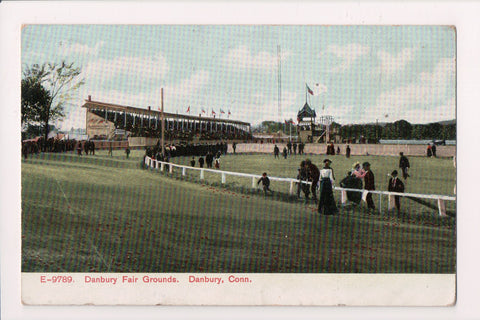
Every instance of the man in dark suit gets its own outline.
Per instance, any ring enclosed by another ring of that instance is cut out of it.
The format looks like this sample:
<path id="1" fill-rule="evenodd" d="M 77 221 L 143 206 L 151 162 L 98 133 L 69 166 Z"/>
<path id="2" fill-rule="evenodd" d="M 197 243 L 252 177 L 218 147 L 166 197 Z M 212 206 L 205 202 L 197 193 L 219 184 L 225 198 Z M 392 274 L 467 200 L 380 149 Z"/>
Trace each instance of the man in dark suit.
<path id="1" fill-rule="evenodd" d="M 397 177 L 398 173 L 395 169 L 391 174 L 392 177 L 389 180 L 388 187 L 388 191 L 392 192 L 396 192 L 403 193 L 405 189 L 403 182 Z M 395 195 L 395 206 L 399 212 L 400 210 L 400 196 Z"/>
<path id="2" fill-rule="evenodd" d="M 305 167 L 307 171 L 307 175 L 308 179 L 312 184 L 311 186 L 311 190 L 312 196 L 314 201 L 317 201 L 317 198 L 316 191 L 320 175 L 320 172 L 317 166 L 312 163 L 310 159 L 306 159 L 308 160 L 305 160 Z"/>
<path id="3" fill-rule="evenodd" d="M 364 185 L 365 190 L 375 190 L 374 174 L 371 170 L 370 165 L 370 163 L 366 162 L 362 164 L 363 168 L 366 172 L 364 177 L 364 181 L 365 187 Z M 373 210 L 375 209 L 375 205 L 372 198 L 372 193 L 369 192 L 366 197 L 366 199 L 367 205 L 369 209 Z"/>
<path id="4" fill-rule="evenodd" d="M 405 157 L 403 152 L 400 152 L 399 168 L 402 170 L 403 177 L 405 180 L 410 176 L 408 173 L 409 168 L 410 166 L 408 158 L 406 156 Z"/>

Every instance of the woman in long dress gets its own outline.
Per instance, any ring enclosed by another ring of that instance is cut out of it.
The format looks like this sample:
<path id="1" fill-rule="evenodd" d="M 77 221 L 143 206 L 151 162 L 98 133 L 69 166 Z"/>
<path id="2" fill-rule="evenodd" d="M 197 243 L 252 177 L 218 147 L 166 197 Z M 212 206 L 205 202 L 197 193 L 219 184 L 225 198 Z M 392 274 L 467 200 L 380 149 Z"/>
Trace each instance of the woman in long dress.
<path id="1" fill-rule="evenodd" d="M 321 214 L 332 215 L 338 212 L 338 210 L 334 199 L 333 192 L 333 185 L 335 180 L 333 170 L 330 166 L 331 161 L 328 159 L 324 159 L 324 167 L 320 171 L 320 195 L 319 199 L 318 212 Z"/>

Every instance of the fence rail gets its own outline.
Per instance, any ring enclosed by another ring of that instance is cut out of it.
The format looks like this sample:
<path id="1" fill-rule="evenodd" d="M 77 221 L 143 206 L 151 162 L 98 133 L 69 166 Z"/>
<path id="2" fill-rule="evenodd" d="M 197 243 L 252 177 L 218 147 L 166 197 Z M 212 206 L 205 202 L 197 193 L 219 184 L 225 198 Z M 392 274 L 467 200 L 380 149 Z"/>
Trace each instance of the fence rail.
<path id="1" fill-rule="evenodd" d="M 343 204 L 347 203 L 347 191 L 358 192 L 362 192 L 362 199 L 365 199 L 366 193 L 379 194 L 379 208 L 381 211 L 382 205 L 382 195 L 388 196 L 388 210 L 391 210 L 394 206 L 394 197 L 397 196 L 424 199 L 437 200 L 438 210 L 440 216 L 446 216 L 446 210 L 445 201 L 457 201 L 455 196 L 428 194 L 402 193 L 385 191 L 358 189 L 354 189 L 338 187 L 334 187 L 334 190 L 341 192 L 341 203 Z M 217 174 L 221 176 L 221 183 L 225 185 L 227 176 L 234 176 L 248 178 L 252 178 L 252 188 L 257 188 L 257 180 L 262 176 L 260 175 L 237 172 L 224 171 L 215 169 L 193 167 L 166 162 L 159 161 L 146 156 L 145 159 L 145 165 L 150 168 L 164 171 L 167 165 L 169 173 L 173 173 L 175 167 L 182 170 L 182 176 L 186 176 L 188 170 L 199 171 L 201 181 L 205 179 L 205 172 L 209 172 Z M 269 177 L 270 181 L 289 182 L 289 195 L 295 195 L 295 187 L 299 183 L 311 185 L 311 182 L 298 180 L 293 178 Z"/>

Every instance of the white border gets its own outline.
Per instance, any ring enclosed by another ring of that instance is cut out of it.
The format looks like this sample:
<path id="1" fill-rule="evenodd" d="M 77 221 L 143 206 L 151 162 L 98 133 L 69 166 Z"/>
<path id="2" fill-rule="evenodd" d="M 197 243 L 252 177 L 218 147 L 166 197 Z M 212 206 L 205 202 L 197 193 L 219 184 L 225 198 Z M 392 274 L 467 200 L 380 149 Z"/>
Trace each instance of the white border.
<path id="1" fill-rule="evenodd" d="M 122 319 L 139 318 L 146 319 L 164 317 L 173 318 L 222 319 L 226 317 L 233 319 L 301 318 L 358 319 L 405 319 L 457 319 L 476 318 L 480 312 L 478 300 L 480 242 L 478 238 L 479 215 L 475 189 L 469 187 L 480 178 L 477 161 L 480 155 L 476 147 L 480 139 L 478 130 L 480 93 L 478 89 L 480 64 L 480 23 L 478 19 L 480 4 L 473 2 L 404 2 L 400 3 L 366 2 L 310 2 L 302 3 L 280 1 L 276 2 L 249 3 L 191 2 L 121 2 L 117 3 L 109 2 L 1 2 L 0 7 L 0 67 L 2 78 L 0 89 L 0 104 L 2 112 L 0 119 L 0 140 L 2 153 L 0 163 L 2 180 L 0 197 L 1 283 L 1 319 Z M 19 133 L 20 111 L 17 107 L 20 93 L 20 26 L 24 23 L 124 24 L 128 23 L 145 24 L 318 24 L 433 24 L 456 25 L 457 31 L 458 89 L 457 93 L 458 153 L 458 180 L 458 298 L 456 307 L 434 308 L 259 308 L 170 307 L 166 308 L 134 307 L 27 307 L 20 304 L 20 220 L 18 216 L 20 205 L 20 190 Z"/>

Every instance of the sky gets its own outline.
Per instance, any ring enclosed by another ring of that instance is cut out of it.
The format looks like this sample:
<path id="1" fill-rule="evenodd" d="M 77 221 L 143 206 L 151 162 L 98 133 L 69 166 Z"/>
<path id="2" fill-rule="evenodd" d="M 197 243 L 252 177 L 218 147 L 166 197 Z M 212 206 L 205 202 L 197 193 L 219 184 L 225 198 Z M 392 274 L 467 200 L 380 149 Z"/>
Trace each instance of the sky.
<path id="1" fill-rule="evenodd" d="M 22 67 L 37 63 L 68 61 L 81 68 L 85 85 L 75 92 L 66 106 L 67 117 L 56 125 L 64 130 L 85 127 L 85 111 L 81 106 L 90 94 L 92 100 L 144 108 L 151 106 L 156 110 L 160 105 L 160 88 L 164 88 L 164 107 L 166 112 L 185 114 L 190 105 L 191 115 L 199 115 L 202 109 L 220 115 L 220 109 L 231 112 L 231 119 L 246 121 L 256 125 L 265 120 L 283 121 L 287 119 L 294 119 L 307 100 L 319 115 L 332 115 L 339 124 L 382 122 L 391 122 L 403 119 L 415 124 L 455 119 L 456 91 L 456 31 L 448 26 L 352 26 L 196 25 L 27 25 L 22 30 Z M 279 56 L 281 75 L 281 98 L 279 103 L 278 95 Z M 306 94 L 306 83 L 314 94 Z"/>

